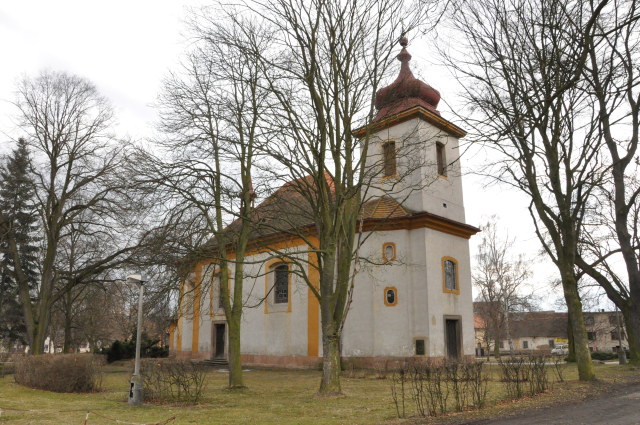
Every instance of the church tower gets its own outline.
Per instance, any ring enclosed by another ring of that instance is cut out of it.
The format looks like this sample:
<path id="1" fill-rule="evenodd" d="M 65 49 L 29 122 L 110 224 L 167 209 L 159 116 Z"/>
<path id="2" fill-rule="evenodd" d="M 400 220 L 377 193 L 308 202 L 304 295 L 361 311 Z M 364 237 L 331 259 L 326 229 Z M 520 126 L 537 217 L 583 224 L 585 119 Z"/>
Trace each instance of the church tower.
<path id="1" fill-rule="evenodd" d="M 366 162 L 368 171 L 368 187 L 363 199 L 387 195 L 392 197 L 406 208 L 416 212 L 425 211 L 460 222 L 465 222 L 459 159 L 459 139 L 466 134 L 462 129 L 442 117 L 437 108 L 441 97 L 438 91 L 413 75 L 409 63 L 412 57 L 406 48 L 408 41 L 403 37 L 400 41 L 403 50 L 396 57 L 401 63 L 400 71 L 395 81 L 377 92 L 375 102 L 377 113 L 372 124 L 357 131 L 358 136 L 369 140 Z"/>
<path id="2" fill-rule="evenodd" d="M 379 90 L 375 98 L 376 115 L 373 122 L 355 132 L 368 147 L 365 160 L 367 178 L 362 192 L 365 229 L 371 232 L 362 251 L 378 262 L 359 277 L 360 287 L 356 283 L 353 306 L 345 327 L 343 355 L 360 359 L 421 357 L 456 360 L 474 355 L 474 335 L 469 240 L 479 229 L 466 224 L 459 157 L 459 140 L 467 133 L 440 115 L 437 108 L 441 97 L 437 90 L 414 76 L 410 68 L 411 55 L 407 50 L 408 41 L 404 37 L 399 41 L 402 48 L 397 58 L 401 65 L 398 76 L 390 85 Z"/>

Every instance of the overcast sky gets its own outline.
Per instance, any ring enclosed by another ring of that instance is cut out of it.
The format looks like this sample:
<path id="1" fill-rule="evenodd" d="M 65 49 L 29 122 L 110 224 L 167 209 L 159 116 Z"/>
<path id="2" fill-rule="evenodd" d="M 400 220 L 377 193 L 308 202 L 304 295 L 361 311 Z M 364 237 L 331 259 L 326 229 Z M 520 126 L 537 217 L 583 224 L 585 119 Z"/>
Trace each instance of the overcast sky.
<path id="1" fill-rule="evenodd" d="M 119 126 L 118 133 L 138 139 L 150 134 L 156 113 L 153 107 L 164 75 L 178 63 L 186 42 L 182 36 L 187 8 L 206 4 L 206 0 L 127 0 L 114 0 L 106 2 L 61 0 L 53 1 L 21 0 L 1 2 L 0 9 L 0 151 L 5 151 L 18 132 L 12 120 L 15 112 L 9 102 L 14 98 L 15 81 L 23 74 L 34 75 L 41 69 L 59 70 L 77 74 L 90 80 L 109 98 L 115 107 Z M 535 256 L 539 248 L 526 207 L 526 200 L 515 191 L 502 187 L 486 187 L 486 182 L 472 174 L 464 176 L 465 205 L 468 224 L 479 226 L 486 216 L 496 214 L 500 216 L 506 232 L 518 239 L 516 250 Z M 453 119 L 447 105 L 457 104 L 455 81 L 445 68 L 439 65 L 426 40 L 410 42 L 409 50 L 413 56 L 412 65 L 417 74 L 441 92 L 443 100 L 439 108 L 445 118 Z M 549 293 L 546 284 L 555 277 L 553 266 L 543 260 L 535 263 L 534 281 L 543 300 L 545 308 L 550 308 L 557 295 Z M 463 169 L 469 171 L 480 165 L 484 157 L 484 152 L 470 151 L 462 160 Z M 472 257 L 480 237 L 472 238 L 471 251 Z"/>

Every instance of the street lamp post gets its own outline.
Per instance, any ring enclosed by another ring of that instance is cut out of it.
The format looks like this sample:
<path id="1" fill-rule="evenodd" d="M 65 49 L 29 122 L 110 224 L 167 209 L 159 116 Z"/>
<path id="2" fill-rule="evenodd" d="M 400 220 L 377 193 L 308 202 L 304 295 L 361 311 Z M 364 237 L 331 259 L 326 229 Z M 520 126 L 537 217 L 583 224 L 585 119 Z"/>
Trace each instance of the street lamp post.
<path id="1" fill-rule="evenodd" d="M 127 275 L 127 283 L 132 284 L 137 284 L 139 287 L 138 312 L 136 347 L 134 372 L 131 378 L 128 399 L 128 404 L 132 406 L 141 406 L 143 402 L 143 398 L 142 389 L 143 389 L 142 378 L 140 374 L 140 363 L 142 320 L 143 299 L 144 285 L 145 280 L 141 274 Z"/>

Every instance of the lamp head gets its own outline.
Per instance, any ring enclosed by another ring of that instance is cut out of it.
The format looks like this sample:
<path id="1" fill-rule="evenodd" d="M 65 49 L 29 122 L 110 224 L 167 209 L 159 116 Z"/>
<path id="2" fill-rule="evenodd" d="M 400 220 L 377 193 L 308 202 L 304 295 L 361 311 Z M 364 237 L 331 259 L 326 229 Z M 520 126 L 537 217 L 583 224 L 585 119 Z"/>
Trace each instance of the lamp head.
<path id="1" fill-rule="evenodd" d="M 146 278 L 141 274 L 133 274 L 127 276 L 126 279 L 127 284 L 142 284 L 146 282 Z"/>

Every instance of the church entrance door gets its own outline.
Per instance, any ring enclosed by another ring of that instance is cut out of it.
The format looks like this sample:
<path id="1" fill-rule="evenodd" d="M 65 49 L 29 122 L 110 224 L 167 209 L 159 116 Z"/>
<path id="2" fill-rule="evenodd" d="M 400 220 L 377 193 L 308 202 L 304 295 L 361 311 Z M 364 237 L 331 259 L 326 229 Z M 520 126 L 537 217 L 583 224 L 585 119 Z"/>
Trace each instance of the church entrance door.
<path id="1" fill-rule="evenodd" d="M 456 318 L 445 318 L 445 342 L 447 354 L 447 360 L 454 361 L 459 361 L 461 358 L 461 332 L 460 319 Z"/>
<path id="2" fill-rule="evenodd" d="M 213 339 L 214 343 L 213 356 L 216 359 L 225 358 L 225 335 L 226 327 L 224 323 L 215 323 L 213 330 Z"/>

